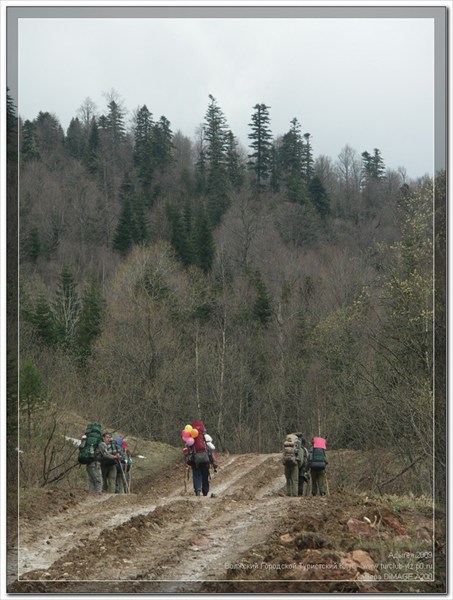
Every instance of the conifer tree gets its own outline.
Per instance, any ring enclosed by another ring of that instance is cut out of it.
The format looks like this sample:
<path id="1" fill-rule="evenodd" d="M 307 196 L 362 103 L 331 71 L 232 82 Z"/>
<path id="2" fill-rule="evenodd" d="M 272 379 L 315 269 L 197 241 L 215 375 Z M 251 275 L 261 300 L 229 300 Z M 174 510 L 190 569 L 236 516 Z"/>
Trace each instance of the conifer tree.
<path id="1" fill-rule="evenodd" d="M 201 206 L 197 214 L 194 226 L 194 232 L 193 236 L 194 240 L 194 255 L 195 263 L 205 274 L 211 271 L 215 253 L 215 245 L 212 231 L 212 227 L 205 209 Z"/>
<path id="2" fill-rule="evenodd" d="M 305 132 L 304 136 L 304 140 L 302 152 L 302 174 L 305 180 L 308 181 L 310 180 L 313 174 L 314 168 L 314 162 L 310 140 L 310 134 Z"/>
<path id="3" fill-rule="evenodd" d="M 153 136 L 154 124 L 152 114 L 145 104 L 142 108 L 137 111 L 135 118 L 134 141 L 134 163 L 136 167 L 140 183 L 146 195 L 148 194 L 153 175 L 155 160 L 153 153 Z"/>
<path id="4" fill-rule="evenodd" d="M 50 346 L 55 342 L 56 336 L 54 320 L 51 309 L 43 294 L 40 294 L 34 309 L 30 313 L 26 315 L 34 327 L 35 332 L 45 345 Z"/>
<path id="5" fill-rule="evenodd" d="M 162 170 L 167 167 L 173 162 L 173 155 L 174 147 L 172 142 L 173 136 L 170 126 L 170 121 L 165 116 L 161 116 L 158 122 L 153 126 L 153 156 L 155 164 L 159 166 Z"/>
<path id="6" fill-rule="evenodd" d="M 136 236 L 135 221 L 130 198 L 126 197 L 123 201 L 117 226 L 113 238 L 113 249 L 118 252 L 124 257 L 129 251 L 134 243 Z"/>
<path id="7" fill-rule="evenodd" d="M 40 155 L 38 145 L 38 140 L 36 132 L 36 127 L 34 123 L 27 119 L 23 125 L 22 132 L 21 159 L 26 162 L 35 159 L 39 159 Z"/>
<path id="8" fill-rule="evenodd" d="M 209 94 L 210 101 L 204 123 L 204 138 L 206 142 L 207 178 L 208 211 L 211 222 L 215 225 L 219 223 L 229 203 L 229 185 L 226 167 L 227 129 L 226 119 L 215 98 Z"/>
<path id="9" fill-rule="evenodd" d="M 231 130 L 227 132 L 226 165 L 227 172 L 230 183 L 235 190 L 240 190 L 244 183 L 245 177 L 245 169 L 240 157 L 237 147 L 238 145 L 237 141 Z"/>
<path id="10" fill-rule="evenodd" d="M 252 130 L 248 137 L 251 141 L 250 147 L 252 152 L 249 156 L 249 166 L 255 174 L 255 188 L 258 194 L 264 188 L 271 173 L 272 161 L 272 135 L 270 129 L 269 107 L 262 103 L 254 106 L 255 111 L 252 116 L 252 120 L 249 125 Z"/>
<path id="11" fill-rule="evenodd" d="M 65 146 L 69 154 L 73 157 L 77 159 L 83 159 L 85 152 L 85 136 L 83 131 L 82 126 L 78 118 L 72 118 L 67 131 L 65 142 Z"/>
<path id="12" fill-rule="evenodd" d="M 80 314 L 80 319 L 77 332 L 76 345 L 76 351 L 82 366 L 85 366 L 87 358 L 91 355 L 91 345 L 93 341 L 101 332 L 101 327 L 104 304 L 100 288 L 94 276 L 90 276 L 82 297 L 82 308 Z"/>
<path id="13" fill-rule="evenodd" d="M 99 169 L 99 131 L 97 122 L 95 118 L 93 117 L 90 125 L 90 129 L 87 148 L 84 158 L 84 162 L 86 167 L 91 174 L 97 173 Z"/>
<path id="14" fill-rule="evenodd" d="M 318 176 L 314 176 L 310 181 L 308 185 L 308 191 L 309 191 L 311 200 L 320 216 L 323 220 L 330 212 L 330 200 L 321 180 Z"/>

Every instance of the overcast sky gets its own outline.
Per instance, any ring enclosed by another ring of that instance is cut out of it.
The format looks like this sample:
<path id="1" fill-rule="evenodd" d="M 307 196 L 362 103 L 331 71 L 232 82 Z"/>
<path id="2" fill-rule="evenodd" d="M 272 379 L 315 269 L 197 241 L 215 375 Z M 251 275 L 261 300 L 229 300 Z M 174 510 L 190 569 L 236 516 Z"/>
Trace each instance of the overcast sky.
<path id="1" fill-rule="evenodd" d="M 394 169 L 405 167 L 410 178 L 433 173 L 434 50 L 434 23 L 432 19 L 352 18 L 231 19 L 75 18 L 20 18 L 19 24 L 19 114 L 24 119 L 34 119 L 41 110 L 56 115 L 65 130 L 87 96 L 95 102 L 101 115 L 106 109 L 106 93 L 115 90 L 131 117 L 134 110 L 146 104 L 157 120 L 163 114 L 170 120 L 173 131 L 181 130 L 187 137 L 194 138 L 196 128 L 203 120 L 211 93 L 217 100 L 231 129 L 244 146 L 248 146 L 249 124 L 254 105 L 260 102 L 270 106 L 271 127 L 274 137 L 286 133 L 294 116 L 301 122 L 302 131 L 311 133 L 315 158 L 323 153 L 334 160 L 347 143 L 359 153 L 379 148 L 387 166 Z"/>

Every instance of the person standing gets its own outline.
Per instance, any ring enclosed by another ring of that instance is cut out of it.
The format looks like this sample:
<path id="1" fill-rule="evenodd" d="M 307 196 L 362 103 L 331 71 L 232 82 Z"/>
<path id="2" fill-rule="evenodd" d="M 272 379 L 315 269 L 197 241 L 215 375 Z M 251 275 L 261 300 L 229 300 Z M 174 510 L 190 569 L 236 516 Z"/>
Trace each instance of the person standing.
<path id="1" fill-rule="evenodd" d="M 308 467 L 308 450 L 306 447 L 306 440 L 303 434 L 299 432 L 295 434 L 298 438 L 300 443 L 300 458 L 298 478 L 298 496 L 303 496 L 303 489 L 304 483 L 308 483 L 308 477 L 307 473 Z"/>
<path id="2" fill-rule="evenodd" d="M 325 468 L 328 463 L 325 451 L 326 449 L 326 439 L 319 437 L 314 437 L 312 441 L 312 445 L 310 449 L 308 463 L 310 468 L 310 472 L 312 488 L 312 495 L 315 496 L 319 493 L 320 496 L 326 496 L 326 481 Z"/>
<path id="3" fill-rule="evenodd" d="M 298 496 L 299 471 L 301 462 L 300 445 L 300 441 L 296 434 L 291 433 L 286 436 L 283 447 L 283 452 L 282 461 L 284 465 L 284 469 L 286 481 L 286 492 L 288 496 Z"/>
<path id="4" fill-rule="evenodd" d="M 101 455 L 97 446 L 94 451 L 94 456 L 93 460 L 86 465 L 87 477 L 87 481 L 88 491 L 98 493 L 102 493 L 102 482 L 101 461 L 100 463 Z M 86 435 L 84 435 L 81 440 L 86 439 Z"/>
<path id="5" fill-rule="evenodd" d="M 101 468 L 103 485 L 102 490 L 111 493 L 115 493 L 116 480 L 117 470 L 116 465 L 120 458 L 120 452 L 115 452 L 112 443 L 112 435 L 105 431 L 102 435 L 102 440 L 98 446 L 101 457 Z"/>

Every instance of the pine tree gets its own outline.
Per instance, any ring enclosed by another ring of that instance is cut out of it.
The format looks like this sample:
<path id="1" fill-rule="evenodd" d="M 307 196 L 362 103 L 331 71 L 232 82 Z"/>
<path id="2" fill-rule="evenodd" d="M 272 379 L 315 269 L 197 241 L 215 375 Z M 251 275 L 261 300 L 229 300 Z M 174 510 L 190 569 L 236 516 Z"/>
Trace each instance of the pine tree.
<path id="1" fill-rule="evenodd" d="M 38 145 L 38 140 L 36 132 L 36 127 L 34 123 L 28 120 L 26 120 L 23 125 L 22 130 L 21 158 L 25 162 L 35 159 L 36 160 L 40 158 L 40 155 Z"/>
<path id="2" fill-rule="evenodd" d="M 308 186 L 308 190 L 310 194 L 311 201 L 312 201 L 317 211 L 322 219 L 325 219 L 330 212 L 330 200 L 321 180 L 318 176 L 314 176 L 310 181 Z"/>
<path id="3" fill-rule="evenodd" d="M 229 184 L 226 169 L 227 129 L 226 119 L 215 98 L 209 94 L 210 102 L 205 118 L 204 125 L 204 138 L 206 142 L 206 157 L 208 169 L 207 178 L 208 211 L 211 222 L 215 225 L 219 223 L 229 203 Z"/>
<path id="4" fill-rule="evenodd" d="M 153 154 L 153 136 L 154 124 L 152 114 L 145 104 L 142 108 L 137 111 L 135 118 L 134 143 L 134 163 L 136 167 L 140 183 L 146 195 L 148 195 L 153 175 L 155 164 L 155 158 Z"/>
<path id="5" fill-rule="evenodd" d="M 173 136 L 170 126 L 170 121 L 165 116 L 161 116 L 158 122 L 153 126 L 153 158 L 156 165 L 163 169 L 169 166 L 173 161 L 173 157 L 174 147 L 172 142 Z"/>
<path id="6" fill-rule="evenodd" d="M 310 140 L 310 134 L 305 132 L 302 154 L 302 174 L 305 180 L 308 181 L 310 180 L 313 174 L 314 168 L 314 162 Z"/>
<path id="7" fill-rule="evenodd" d="M 49 346 L 53 345 L 56 339 L 56 335 L 54 319 L 50 307 L 43 294 L 40 294 L 34 309 L 30 313 L 26 315 L 33 326 L 36 333 L 45 345 Z"/>
<path id="8" fill-rule="evenodd" d="M 76 346 L 76 351 L 82 366 L 85 366 L 87 358 L 91 355 L 91 345 L 93 341 L 101 332 L 101 326 L 104 307 L 104 303 L 100 288 L 94 276 L 90 276 L 82 297 L 82 308 L 80 314 L 80 319 L 77 331 Z"/>
<path id="9" fill-rule="evenodd" d="M 100 160 L 99 155 L 99 131 L 97 121 L 93 116 L 90 126 L 90 131 L 89 135 L 87 148 L 84 157 L 84 162 L 86 167 L 91 174 L 97 173 L 99 169 L 99 164 Z"/>
<path id="10" fill-rule="evenodd" d="M 205 274 L 211 271 L 213 262 L 215 255 L 215 245 L 212 231 L 212 227 L 205 209 L 202 206 L 198 211 L 194 226 L 194 232 L 193 236 L 194 240 L 194 262 Z"/>
<path id="11" fill-rule="evenodd" d="M 123 200 L 118 223 L 113 238 L 113 249 L 118 252 L 124 257 L 129 251 L 134 243 L 136 236 L 135 221 L 130 199 L 128 197 Z"/>
<path id="12" fill-rule="evenodd" d="M 226 163 L 226 167 L 229 180 L 232 186 L 236 190 L 240 190 L 244 184 L 245 178 L 245 169 L 238 152 L 238 143 L 232 131 L 228 131 L 227 134 Z"/>
<path id="13" fill-rule="evenodd" d="M 269 107 L 262 103 L 254 106 L 255 111 L 252 116 L 252 122 L 248 125 L 253 129 L 248 137 L 251 141 L 250 147 L 253 151 L 249 156 L 249 167 L 255 172 L 255 188 L 258 194 L 262 191 L 271 173 L 272 161 L 272 135 L 270 129 Z"/>
<path id="14" fill-rule="evenodd" d="M 69 154 L 73 157 L 77 159 L 82 159 L 85 154 L 85 135 L 81 124 L 78 118 L 72 118 L 67 131 L 65 142 L 65 146 Z"/>
<path id="15" fill-rule="evenodd" d="M 172 230 L 171 239 L 171 243 L 178 257 L 185 266 L 192 264 L 193 260 L 193 249 L 191 235 L 191 223 L 187 223 L 184 218 L 179 209 L 170 204 L 167 207 L 167 217 L 171 225 Z"/>

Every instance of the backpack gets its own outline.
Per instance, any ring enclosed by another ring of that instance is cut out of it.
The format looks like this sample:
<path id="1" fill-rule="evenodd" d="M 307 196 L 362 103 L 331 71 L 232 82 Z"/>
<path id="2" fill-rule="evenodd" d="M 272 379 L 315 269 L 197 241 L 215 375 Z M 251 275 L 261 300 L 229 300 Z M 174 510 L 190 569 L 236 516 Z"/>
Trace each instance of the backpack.
<path id="1" fill-rule="evenodd" d="M 121 456 L 122 447 L 115 439 L 111 439 L 107 445 L 107 449 L 110 454 L 120 453 Z M 101 461 L 102 466 L 107 467 L 112 466 L 117 464 L 117 460 L 108 458 L 104 456 Z"/>
<path id="2" fill-rule="evenodd" d="M 300 461 L 300 452 L 301 446 L 299 438 L 294 434 L 288 434 L 285 439 L 283 447 L 283 455 L 282 460 L 284 465 L 288 465 L 293 466 L 297 465 Z"/>
<path id="3" fill-rule="evenodd" d="M 317 471 L 318 470 L 324 470 L 326 466 L 327 462 L 324 448 L 312 448 L 309 457 L 309 467 L 313 470 Z"/>
<path id="4" fill-rule="evenodd" d="M 197 420 L 192 423 L 192 427 L 197 429 L 199 431 L 199 435 L 194 439 L 194 443 L 192 447 L 192 456 L 193 464 L 196 466 L 208 465 L 211 461 L 210 456 L 210 452 L 204 437 L 205 431 L 205 427 L 203 421 Z"/>
<path id="5" fill-rule="evenodd" d="M 101 435 L 101 425 L 98 423 L 92 423 L 87 426 L 85 434 L 82 438 L 79 447 L 79 451 L 78 460 L 79 464 L 89 464 L 98 458 L 97 448 L 102 438 Z"/>

